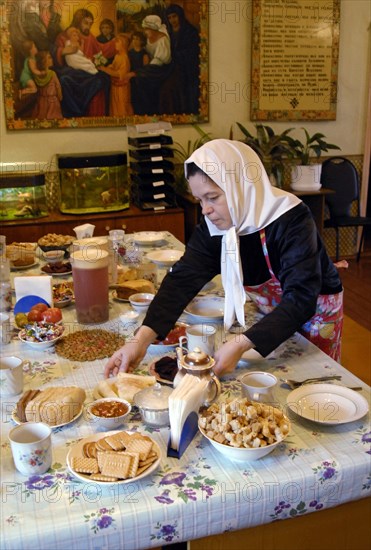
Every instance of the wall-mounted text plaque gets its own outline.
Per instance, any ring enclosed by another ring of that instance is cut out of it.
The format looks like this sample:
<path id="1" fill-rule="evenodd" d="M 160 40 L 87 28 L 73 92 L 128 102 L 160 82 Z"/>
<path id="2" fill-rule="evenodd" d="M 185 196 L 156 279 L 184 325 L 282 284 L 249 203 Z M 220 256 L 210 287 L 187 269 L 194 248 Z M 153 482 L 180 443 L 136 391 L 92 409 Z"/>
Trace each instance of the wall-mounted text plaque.
<path id="1" fill-rule="evenodd" d="M 251 120 L 335 120 L 336 116 L 340 5 L 340 0 L 253 0 L 252 61 L 252 87 Z"/>

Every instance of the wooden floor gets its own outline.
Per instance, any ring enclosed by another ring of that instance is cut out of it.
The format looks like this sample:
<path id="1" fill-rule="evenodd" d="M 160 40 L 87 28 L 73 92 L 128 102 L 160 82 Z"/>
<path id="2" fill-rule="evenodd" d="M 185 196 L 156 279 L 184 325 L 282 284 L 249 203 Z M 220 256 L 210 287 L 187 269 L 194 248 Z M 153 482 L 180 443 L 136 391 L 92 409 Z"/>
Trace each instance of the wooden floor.
<path id="1" fill-rule="evenodd" d="M 369 239 L 366 244 L 366 249 L 363 253 L 358 264 L 355 259 L 348 259 L 349 267 L 347 270 L 341 270 L 340 273 L 344 288 L 344 310 L 345 316 L 342 343 L 342 354 L 341 361 L 342 365 L 352 372 L 369 385 L 371 385 L 371 242 Z"/>

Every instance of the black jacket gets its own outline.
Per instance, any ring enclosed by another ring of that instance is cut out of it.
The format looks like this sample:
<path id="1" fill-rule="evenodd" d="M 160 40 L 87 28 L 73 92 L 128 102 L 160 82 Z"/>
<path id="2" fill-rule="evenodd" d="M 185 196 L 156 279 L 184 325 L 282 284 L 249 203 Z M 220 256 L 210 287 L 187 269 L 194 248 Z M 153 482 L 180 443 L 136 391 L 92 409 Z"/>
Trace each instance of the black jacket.
<path id="1" fill-rule="evenodd" d="M 270 313 L 265 316 L 244 333 L 254 344 L 256 349 L 261 355 L 266 356 L 288 338 L 315 314 L 318 294 L 334 294 L 342 291 L 342 285 L 337 270 L 328 256 L 309 209 L 302 203 L 280 217 L 265 228 L 268 252 L 273 271 L 280 282 L 283 292 L 281 303 Z M 186 306 L 208 281 L 220 272 L 221 237 L 211 237 L 206 224 L 203 220 L 196 228 L 187 245 L 184 256 L 173 266 L 172 270 L 165 278 L 142 323 L 152 328 L 161 338 L 165 337 L 183 311 Z M 263 253 L 259 232 L 240 237 L 240 253 L 245 285 L 251 286 L 260 284 L 268 280 L 270 276 Z"/>

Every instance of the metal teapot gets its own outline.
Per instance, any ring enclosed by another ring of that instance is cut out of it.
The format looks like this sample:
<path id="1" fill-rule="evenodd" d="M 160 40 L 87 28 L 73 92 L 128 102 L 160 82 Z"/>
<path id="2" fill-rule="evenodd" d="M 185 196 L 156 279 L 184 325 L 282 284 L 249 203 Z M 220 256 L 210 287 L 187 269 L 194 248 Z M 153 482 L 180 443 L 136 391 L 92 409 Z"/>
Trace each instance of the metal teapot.
<path id="1" fill-rule="evenodd" d="M 204 405 L 209 406 L 219 395 L 221 391 L 221 385 L 219 380 L 212 370 L 215 364 L 215 360 L 197 347 L 193 350 L 184 355 L 181 347 L 177 347 L 176 349 L 178 364 L 178 371 L 174 379 L 174 388 L 178 385 L 185 374 L 190 374 L 199 378 L 200 379 L 205 377 L 209 379 L 209 383 L 206 391 Z"/>

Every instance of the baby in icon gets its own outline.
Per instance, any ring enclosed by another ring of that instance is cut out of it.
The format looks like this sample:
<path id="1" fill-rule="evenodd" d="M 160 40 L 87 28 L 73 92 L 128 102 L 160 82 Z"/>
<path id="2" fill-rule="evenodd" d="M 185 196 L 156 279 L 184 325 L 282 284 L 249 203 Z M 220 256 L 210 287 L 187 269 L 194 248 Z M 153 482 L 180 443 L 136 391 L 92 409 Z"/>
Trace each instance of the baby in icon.
<path id="1" fill-rule="evenodd" d="M 94 64 L 83 52 L 81 48 L 81 39 L 80 32 L 76 27 L 71 27 L 66 30 L 66 34 L 68 39 L 65 46 L 71 46 L 76 48 L 76 51 L 65 55 L 65 61 L 67 65 L 75 69 L 79 69 L 84 71 L 90 74 L 97 74 L 98 70 Z"/>

